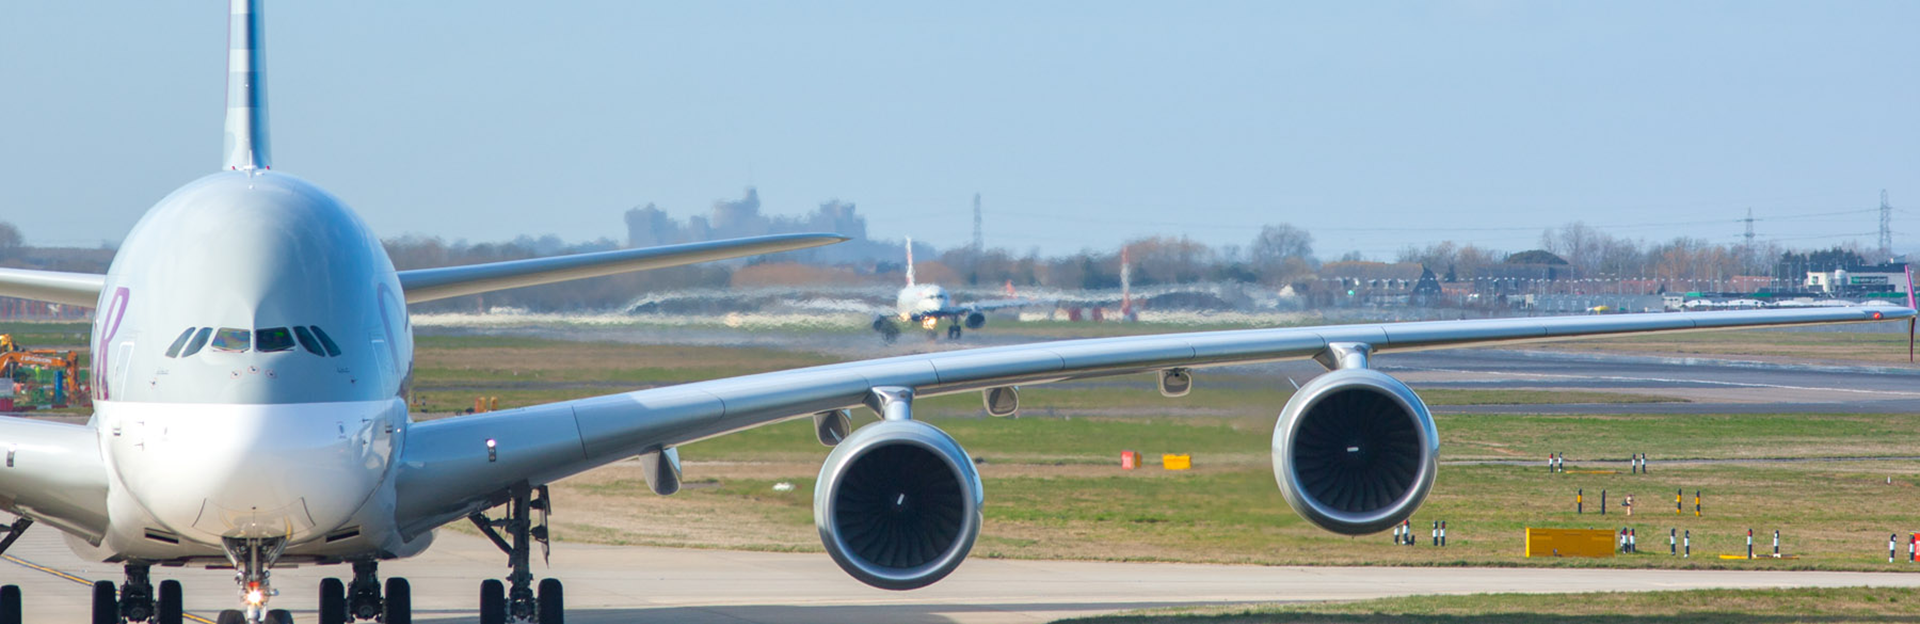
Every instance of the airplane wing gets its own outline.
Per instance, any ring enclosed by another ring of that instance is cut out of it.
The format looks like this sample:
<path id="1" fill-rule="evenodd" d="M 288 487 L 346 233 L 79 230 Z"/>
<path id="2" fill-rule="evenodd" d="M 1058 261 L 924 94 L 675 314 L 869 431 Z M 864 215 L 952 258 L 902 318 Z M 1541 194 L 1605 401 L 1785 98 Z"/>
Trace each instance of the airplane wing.
<path id="1" fill-rule="evenodd" d="M 399 271 L 398 276 L 408 304 L 506 289 L 762 254 L 821 246 L 846 241 L 847 237 L 831 234 L 783 234 L 651 247 L 426 269 Z"/>
<path id="2" fill-rule="evenodd" d="M 1905 308 L 1834 308 L 1474 320 L 1220 331 L 1076 340 L 930 353 L 844 363 L 685 384 L 422 423 L 410 427 L 398 482 L 402 530 L 413 535 L 499 503 L 504 491 L 515 484 L 541 484 L 628 457 L 783 420 L 864 405 L 878 387 L 901 387 L 923 396 L 1144 372 L 1323 357 L 1332 343 L 1365 343 L 1380 353 L 1683 331 L 1912 319 L 1916 311 Z"/>
<path id="3" fill-rule="evenodd" d="M 975 302 L 946 307 L 935 310 L 917 313 L 916 318 L 936 317 L 941 318 L 963 318 L 970 314 L 977 312 L 984 312 L 1007 308 L 1037 305 L 1037 302 L 1026 300 L 997 300 L 993 301 Z"/>
<path id="4" fill-rule="evenodd" d="M 0 268 L 0 296 L 14 297 L 76 306 L 91 307 L 97 305 L 99 293 L 103 287 L 105 275 L 95 274 L 6 268 Z"/>
<path id="5" fill-rule="evenodd" d="M 1039 302 L 1028 300 L 994 300 L 974 302 L 958 307 L 968 311 L 989 311 L 1001 309 L 1039 305 Z"/>

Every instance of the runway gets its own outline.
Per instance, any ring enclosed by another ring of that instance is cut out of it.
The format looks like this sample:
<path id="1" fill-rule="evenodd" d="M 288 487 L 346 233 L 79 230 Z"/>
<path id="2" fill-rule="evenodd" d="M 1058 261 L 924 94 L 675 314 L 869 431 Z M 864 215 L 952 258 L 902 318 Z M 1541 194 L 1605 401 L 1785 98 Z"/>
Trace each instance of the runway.
<path id="1" fill-rule="evenodd" d="M 1291 567 L 988 560 L 971 559 L 949 578 L 927 589 L 897 593 L 866 587 L 847 577 L 824 555 L 557 544 L 549 568 L 535 563 L 536 575 L 561 578 L 566 584 L 570 622 L 581 624 L 720 623 L 1030 624 L 1075 616 L 1166 606 L 1358 599 L 1419 594 L 1622 591 L 1809 586 L 1920 586 L 1920 574 L 1902 573 L 1473 568 Z M 438 543 L 420 558 L 382 564 L 382 574 L 406 576 L 413 585 L 417 621 L 450 624 L 474 622 L 479 582 L 490 575 L 505 575 L 504 556 L 478 537 L 443 532 Z M 77 579 L 120 579 L 119 566 L 83 562 L 70 554 L 55 532 L 41 527 L 28 533 L 0 565 L 0 582 L 22 585 L 27 602 L 26 622 L 48 624 L 86 621 L 89 588 Z M 154 569 L 154 579 L 174 578 L 184 582 L 188 612 L 206 622 L 237 601 L 230 570 Z M 319 578 L 349 573 L 343 565 L 274 570 L 273 581 L 281 593 L 273 606 L 294 610 L 298 622 L 313 622 Z"/>
<path id="2" fill-rule="evenodd" d="M 1436 407 L 1437 412 L 1466 413 L 1618 413 L 1627 409 L 1635 413 L 1707 414 L 1744 413 L 1909 413 L 1920 411 L 1920 368 L 1832 363 L 1812 364 L 1727 359 L 1498 349 L 1471 349 L 1382 355 L 1376 361 L 1376 368 L 1402 379 L 1415 388 L 1517 389 L 1521 388 L 1610 391 L 1684 398 L 1685 403 L 1529 405 L 1487 405 Z"/>
<path id="3" fill-rule="evenodd" d="M 1668 357 L 1631 354 L 1557 351 L 1536 346 L 1382 353 L 1373 360 L 1374 367 L 1402 379 L 1417 390 L 1438 388 L 1591 390 L 1669 396 L 1687 401 L 1672 403 L 1434 406 L 1439 413 L 1618 413 L 1628 408 L 1637 413 L 1709 414 L 1746 413 L 1909 413 L 1920 411 L 1920 367 L 1839 362 L 1795 363 L 1779 358 L 1738 358 Z M 964 342 L 907 342 L 883 348 L 866 336 L 789 331 L 666 331 L 643 327 L 536 326 L 483 328 L 436 328 L 432 333 L 454 335 L 478 334 L 572 340 L 716 346 L 747 346 L 863 358 L 920 351 L 1034 343 L 1063 337 L 997 334 L 991 329 L 970 333 Z M 1325 371 L 1317 363 L 1303 360 L 1221 368 L 1224 373 L 1251 373 L 1300 384 Z M 1873 332 L 1904 331 L 1904 327 L 1884 324 L 1796 329 L 1792 331 Z M 1208 386 L 1207 370 L 1197 377 L 1202 391 Z M 1124 383 L 1118 380 L 1098 380 L 1080 383 Z"/>

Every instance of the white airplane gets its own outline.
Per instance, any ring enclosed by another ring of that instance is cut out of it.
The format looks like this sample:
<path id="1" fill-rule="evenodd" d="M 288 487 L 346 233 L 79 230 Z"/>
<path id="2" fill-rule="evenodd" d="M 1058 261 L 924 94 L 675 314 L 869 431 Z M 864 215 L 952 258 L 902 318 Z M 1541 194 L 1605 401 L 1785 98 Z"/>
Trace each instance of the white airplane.
<path id="1" fill-rule="evenodd" d="M 986 324 L 986 312 L 999 309 L 1031 305 L 1032 302 L 1016 300 L 981 302 L 955 306 L 948 291 L 937 284 L 917 284 L 912 240 L 909 236 L 906 240 L 906 253 L 905 286 L 897 293 L 895 311 L 892 317 L 882 315 L 875 318 L 871 326 L 890 344 L 901 332 L 896 322 L 903 322 L 928 330 L 930 338 L 937 338 L 937 327 L 943 319 L 948 320 L 947 338 L 958 340 L 963 334 L 963 329 L 979 329 Z"/>
<path id="2" fill-rule="evenodd" d="M 0 508 L 17 515 L 0 552 L 37 523 L 60 530 L 76 553 L 124 566 L 124 582 L 94 584 L 92 623 L 182 623 L 181 586 L 174 580 L 153 581 L 152 566 L 201 565 L 236 569 L 236 608 L 221 612 L 220 624 L 292 621 L 288 611 L 271 609 L 273 566 L 346 564 L 351 574 L 319 583 L 319 622 L 411 622 L 410 589 L 404 578 L 378 578 L 379 562 L 417 555 L 430 545 L 436 527 L 466 519 L 494 541 L 510 564 L 507 578 L 480 580 L 479 622 L 564 622 L 563 588 L 556 578 L 535 581 L 529 562 L 533 543 L 546 544 L 547 483 L 612 462 L 639 457 L 652 491 L 665 496 L 680 489 L 679 445 L 774 422 L 812 417 L 819 442 L 833 447 L 815 486 L 815 517 L 825 550 L 858 581 L 895 591 L 923 587 L 948 575 L 965 559 L 980 529 L 983 491 L 972 461 L 951 436 L 911 416 L 916 397 L 980 391 L 991 415 L 1011 415 L 1020 407 L 1016 386 L 1126 374 L 1153 374 L 1163 395 L 1185 395 L 1197 368 L 1310 357 L 1331 370 L 1300 388 L 1283 407 L 1271 444 L 1277 484 L 1291 508 L 1319 526 L 1347 535 L 1380 532 L 1410 516 L 1428 494 L 1437 468 L 1438 438 L 1431 415 L 1407 385 L 1367 367 L 1371 354 L 1595 335 L 1910 319 L 1911 308 L 1850 308 L 1536 318 L 1226 331 L 1081 340 L 893 357 L 687 384 L 427 422 L 413 422 L 406 409 L 414 340 L 404 305 L 446 297 L 836 242 L 832 235 L 789 235 L 424 270 L 395 271 L 378 240 L 343 202 L 307 181 L 269 168 L 259 0 L 232 1 L 225 161 L 222 171 L 189 183 L 158 202 L 129 234 L 106 275 L 0 269 L 0 295 L 96 308 L 92 339 L 94 415 L 83 425 L 0 418 Z M 17 585 L 0 586 L 0 624 L 18 624 L 23 597 Z M 854 430 L 850 411 L 865 405 L 882 420 Z"/>

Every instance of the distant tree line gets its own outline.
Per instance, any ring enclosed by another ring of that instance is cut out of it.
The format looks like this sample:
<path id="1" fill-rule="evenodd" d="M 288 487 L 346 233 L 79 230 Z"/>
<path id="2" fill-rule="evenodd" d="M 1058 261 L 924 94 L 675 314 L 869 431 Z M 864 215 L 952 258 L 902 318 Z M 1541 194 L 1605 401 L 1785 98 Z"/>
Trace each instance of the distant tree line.
<path id="1" fill-rule="evenodd" d="M 1004 285 L 1066 289 L 1112 289 L 1121 287 L 1123 250 L 1128 261 L 1127 278 L 1135 287 L 1216 282 L 1259 284 L 1276 289 L 1307 286 L 1320 277 L 1351 277 L 1385 265 L 1351 251 L 1324 265 L 1316 256 L 1312 234 L 1291 224 L 1266 225 L 1245 244 L 1214 247 L 1183 236 L 1155 236 L 1133 239 L 1116 248 L 1043 257 L 1036 248 L 1020 253 L 1001 248 L 958 247 L 941 252 L 919 243 L 918 274 L 923 281 L 986 288 Z M 1451 240 L 1402 248 L 1393 259 L 1402 273 L 1424 267 L 1450 281 L 1513 275 L 1512 267 L 1554 265 L 1559 278 L 1723 280 L 1741 276 L 1766 276 L 1797 283 L 1807 271 L 1827 271 L 1889 261 L 1884 255 L 1849 245 L 1820 250 L 1783 250 L 1777 243 L 1719 244 L 1688 236 L 1650 242 L 1610 235 L 1578 221 L 1543 231 L 1538 248 L 1510 253 Z M 614 310 L 649 292 L 733 286 L 810 285 L 897 285 L 903 280 L 902 259 L 832 260 L 820 254 L 788 253 L 750 259 L 656 270 L 476 295 L 416 305 L 415 311 L 476 311 L 498 306 L 544 311 Z M 522 236 L 510 241 L 473 243 L 407 235 L 383 241 L 397 269 L 428 268 L 618 249 L 621 243 L 608 239 L 572 244 L 551 236 Z M 108 268 L 113 249 L 29 247 L 17 227 L 0 221 L 0 266 L 102 273 Z M 758 223 L 752 194 L 735 209 L 739 217 L 721 223 Z M 832 203 L 819 212 L 855 218 L 851 206 Z M 899 248 L 894 242 L 868 241 L 872 245 Z"/>

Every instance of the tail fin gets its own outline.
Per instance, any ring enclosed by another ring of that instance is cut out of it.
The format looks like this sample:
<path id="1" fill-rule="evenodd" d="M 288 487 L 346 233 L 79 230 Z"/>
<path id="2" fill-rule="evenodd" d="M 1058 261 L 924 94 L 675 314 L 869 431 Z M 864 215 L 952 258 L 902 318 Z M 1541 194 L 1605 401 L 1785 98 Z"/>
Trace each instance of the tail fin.
<path id="1" fill-rule="evenodd" d="M 1907 307 L 1911 309 L 1920 309 L 1916 304 L 1916 299 L 1914 291 L 1914 287 L 1913 270 L 1911 264 L 1904 265 L 1905 276 L 1907 288 Z"/>
<path id="2" fill-rule="evenodd" d="M 915 274 L 912 241 L 911 237 L 906 237 L 906 285 L 910 287 L 915 285 Z"/>
<path id="3" fill-rule="evenodd" d="M 225 124 L 224 167 L 231 170 L 270 169 L 265 76 L 262 0 L 230 0 L 228 80 L 227 107 Z"/>

